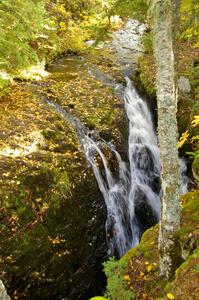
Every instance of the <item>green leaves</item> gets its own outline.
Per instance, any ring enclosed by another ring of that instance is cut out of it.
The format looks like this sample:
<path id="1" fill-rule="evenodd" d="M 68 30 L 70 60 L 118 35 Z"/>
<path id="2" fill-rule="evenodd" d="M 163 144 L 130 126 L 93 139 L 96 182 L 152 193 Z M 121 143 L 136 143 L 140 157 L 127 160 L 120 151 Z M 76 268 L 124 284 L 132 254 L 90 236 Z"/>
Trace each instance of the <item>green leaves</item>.
<path id="1" fill-rule="evenodd" d="M 13 72 L 26 67 L 37 60 L 37 55 L 34 49 L 33 42 L 35 40 L 38 33 L 43 27 L 44 1 L 42 0 L 34 1 L 36 0 L 16 0 L 18 1 L 10 0 L 5 0 L 0 2 L 0 60 L 1 68 L 6 71 Z"/>

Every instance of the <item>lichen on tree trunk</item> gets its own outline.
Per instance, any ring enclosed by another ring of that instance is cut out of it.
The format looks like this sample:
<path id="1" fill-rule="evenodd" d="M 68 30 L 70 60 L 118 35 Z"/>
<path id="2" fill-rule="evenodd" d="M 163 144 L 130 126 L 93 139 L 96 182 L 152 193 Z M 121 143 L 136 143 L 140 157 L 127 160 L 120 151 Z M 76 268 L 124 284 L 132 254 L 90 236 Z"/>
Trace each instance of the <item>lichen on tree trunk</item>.
<path id="1" fill-rule="evenodd" d="M 169 278 L 173 275 L 177 263 L 181 257 L 180 250 L 180 246 L 177 232 L 180 226 L 179 188 L 179 166 L 177 144 L 178 139 L 176 113 L 177 113 L 177 89 L 175 83 L 174 58 L 172 35 L 172 4 L 170 0 L 151 0 L 150 11 L 152 16 L 153 30 L 153 43 L 154 55 L 156 63 L 156 87 L 158 107 L 158 132 L 161 160 L 161 166 L 162 188 L 163 193 L 162 198 L 162 207 L 160 225 L 159 241 L 160 259 L 160 268 L 161 274 Z"/>

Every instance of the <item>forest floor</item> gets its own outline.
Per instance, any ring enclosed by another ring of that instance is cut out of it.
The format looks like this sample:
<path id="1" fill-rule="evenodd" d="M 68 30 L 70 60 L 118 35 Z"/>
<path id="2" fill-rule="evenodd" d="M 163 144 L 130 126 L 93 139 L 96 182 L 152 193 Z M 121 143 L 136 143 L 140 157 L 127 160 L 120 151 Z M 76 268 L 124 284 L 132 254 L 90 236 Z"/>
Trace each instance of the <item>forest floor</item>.
<path id="1" fill-rule="evenodd" d="M 83 124 L 93 131 L 97 130 L 102 138 L 111 141 L 124 151 L 126 140 L 126 121 L 124 117 L 123 100 L 115 96 L 113 87 L 104 83 L 90 75 L 89 69 L 98 69 L 104 72 L 108 78 L 116 83 L 121 81 L 121 71 L 112 54 L 108 52 L 98 53 L 94 52 L 92 56 L 90 52 L 88 63 L 86 55 L 63 57 L 49 67 L 50 75 L 41 81 L 27 82 L 15 82 L 11 87 L 11 91 L 0 100 L 0 115 L 2 129 L 0 139 L 0 200 L 1 204 L 0 215 L 1 223 L 0 227 L 1 237 L 0 256 L 1 264 L 0 271 L 1 277 L 13 299 L 27 299 L 34 292 L 35 297 L 40 297 L 44 299 L 66 293 L 71 298 L 84 297 L 88 298 L 91 292 L 101 288 L 101 264 L 106 255 L 106 248 L 104 224 L 105 220 L 105 206 L 90 168 L 86 161 L 74 128 L 46 103 L 46 99 L 59 103 L 67 112 L 78 117 Z"/>

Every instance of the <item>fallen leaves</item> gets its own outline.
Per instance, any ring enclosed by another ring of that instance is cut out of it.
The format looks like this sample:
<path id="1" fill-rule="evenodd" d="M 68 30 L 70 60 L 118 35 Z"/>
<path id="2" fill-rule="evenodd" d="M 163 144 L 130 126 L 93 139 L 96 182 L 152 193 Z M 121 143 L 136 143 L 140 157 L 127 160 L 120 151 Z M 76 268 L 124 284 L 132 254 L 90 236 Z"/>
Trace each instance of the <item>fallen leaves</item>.
<path id="1" fill-rule="evenodd" d="M 152 265 L 148 265 L 147 268 L 147 272 L 150 272 L 152 269 Z"/>
<path id="2" fill-rule="evenodd" d="M 59 244 L 65 242 L 65 239 L 60 239 L 58 236 L 54 238 L 51 238 L 49 235 L 48 237 L 49 241 L 51 241 L 53 245 Z"/>
<path id="3" fill-rule="evenodd" d="M 171 293 L 167 293 L 167 298 L 171 300 L 175 299 L 174 295 Z"/>
<path id="4" fill-rule="evenodd" d="M 127 274 L 128 275 L 124 275 L 124 280 L 126 281 L 130 281 L 131 280 L 129 275 Z"/>

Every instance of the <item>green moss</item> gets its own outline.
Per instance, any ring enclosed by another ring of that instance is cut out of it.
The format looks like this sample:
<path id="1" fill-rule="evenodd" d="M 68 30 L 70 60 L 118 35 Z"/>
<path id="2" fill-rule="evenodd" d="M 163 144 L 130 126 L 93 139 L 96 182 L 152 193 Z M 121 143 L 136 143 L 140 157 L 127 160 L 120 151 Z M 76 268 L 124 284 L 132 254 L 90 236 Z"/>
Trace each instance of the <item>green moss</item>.
<path id="1" fill-rule="evenodd" d="M 159 275 L 159 263 L 158 240 L 158 236 L 159 226 L 157 225 L 147 230 L 143 235 L 140 244 L 136 247 L 130 250 L 118 261 L 113 260 L 107 264 L 108 268 L 108 272 L 105 273 L 108 277 L 108 286 L 111 285 L 111 289 L 109 291 L 109 298 L 118 291 L 115 283 L 115 275 L 117 281 L 121 273 L 124 277 L 124 274 L 128 275 L 128 286 L 124 287 L 120 284 L 120 297 L 122 300 L 122 293 L 126 293 L 126 289 L 130 291 L 133 290 L 136 296 L 136 299 L 168 299 L 167 293 L 172 293 L 177 300 L 186 299 L 193 299 L 188 297 L 188 295 L 192 295 L 192 288 L 196 294 L 197 284 L 190 282 L 189 277 L 193 279 L 193 282 L 197 282 L 197 275 L 199 270 L 198 265 L 199 256 L 198 251 L 199 217 L 199 190 L 198 190 L 187 193 L 181 197 L 182 206 L 181 229 L 177 234 L 177 240 L 180 238 L 184 254 L 186 248 L 186 261 L 180 265 L 178 269 L 176 270 L 174 279 L 170 283 L 164 278 Z M 179 242 L 176 251 L 181 252 L 179 251 Z M 178 259 L 177 264 L 179 265 L 180 261 Z"/>
<path id="2" fill-rule="evenodd" d="M 177 280 L 178 276 L 181 276 L 181 271 L 187 268 L 193 260 L 194 259 L 198 260 L 198 264 L 193 266 L 193 270 L 196 270 L 197 272 L 197 266 L 199 266 L 199 249 L 195 249 L 192 255 L 182 264 L 181 265 L 176 271 L 176 278 Z"/>
<path id="3" fill-rule="evenodd" d="M 199 264 L 199 249 L 196 249 L 194 252 L 176 271 L 175 277 L 174 281 L 166 285 L 165 290 L 165 297 L 167 292 L 171 292 L 175 297 L 176 300 L 187 299 L 197 299 L 198 291 L 198 286 Z"/>
<path id="4" fill-rule="evenodd" d="M 197 181 L 199 184 L 199 154 L 197 155 L 195 155 L 194 160 L 192 166 L 193 173 L 194 177 Z"/>
<path id="5" fill-rule="evenodd" d="M 142 237 L 140 244 L 136 247 L 130 250 L 125 254 L 121 260 L 129 261 L 131 257 L 135 256 L 139 256 L 141 253 L 146 259 L 150 259 L 155 258 L 155 257 L 157 253 L 157 241 L 158 237 L 159 225 L 157 225 L 153 227 L 145 231 L 145 232 Z M 153 249 L 155 251 L 150 251 Z"/>
<path id="6" fill-rule="evenodd" d="M 45 129 L 47 130 L 43 130 L 42 133 L 45 138 L 51 140 L 55 142 L 60 140 L 62 137 L 61 133 L 58 131 L 57 131 L 50 129 Z"/>
<path id="7" fill-rule="evenodd" d="M 190 221 L 197 224 L 198 222 L 199 224 L 199 213 L 198 215 L 199 209 L 199 200 L 198 202 L 199 196 L 199 190 L 195 190 L 195 191 L 188 192 L 188 193 L 182 196 L 181 195 L 182 207 L 182 219 L 184 223 L 185 221 L 187 226 L 188 224 Z M 189 225 L 192 226 L 192 224 Z"/>
<path id="8" fill-rule="evenodd" d="M 155 68 L 154 64 L 153 57 L 152 53 L 149 52 L 141 56 L 139 59 L 138 71 L 135 74 L 133 78 L 134 81 L 139 90 L 146 93 L 149 96 L 155 96 L 156 92 L 155 87 L 154 81 L 155 83 Z"/>

